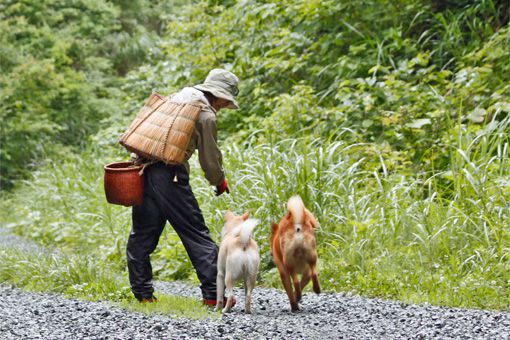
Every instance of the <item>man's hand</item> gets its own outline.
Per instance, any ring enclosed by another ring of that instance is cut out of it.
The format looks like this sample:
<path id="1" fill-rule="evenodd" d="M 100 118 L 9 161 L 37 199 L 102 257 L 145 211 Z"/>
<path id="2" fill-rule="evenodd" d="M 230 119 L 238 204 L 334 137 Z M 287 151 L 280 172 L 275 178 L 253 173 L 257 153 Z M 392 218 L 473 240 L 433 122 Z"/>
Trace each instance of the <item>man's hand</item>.
<path id="1" fill-rule="evenodd" d="M 216 186 L 216 196 L 218 196 L 225 192 L 228 194 L 230 193 L 228 185 L 227 179 L 224 179 L 224 180 L 220 185 Z"/>

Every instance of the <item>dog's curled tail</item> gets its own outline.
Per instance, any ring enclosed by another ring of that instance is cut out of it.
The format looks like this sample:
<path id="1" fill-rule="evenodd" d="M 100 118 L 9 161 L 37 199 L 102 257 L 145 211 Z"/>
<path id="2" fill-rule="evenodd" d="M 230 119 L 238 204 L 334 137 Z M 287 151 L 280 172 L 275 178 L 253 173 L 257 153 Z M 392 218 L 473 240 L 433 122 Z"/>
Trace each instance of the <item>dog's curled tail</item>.
<path id="1" fill-rule="evenodd" d="M 249 219 L 242 223 L 240 232 L 240 236 L 241 242 L 243 246 L 247 246 L 249 242 L 253 232 L 253 229 L 259 224 L 259 220 L 255 219 Z"/>
<path id="2" fill-rule="evenodd" d="M 301 226 L 304 221 L 305 209 L 304 203 L 300 197 L 296 195 L 290 198 L 288 204 L 288 210 L 290 213 L 292 217 L 295 226 Z"/>

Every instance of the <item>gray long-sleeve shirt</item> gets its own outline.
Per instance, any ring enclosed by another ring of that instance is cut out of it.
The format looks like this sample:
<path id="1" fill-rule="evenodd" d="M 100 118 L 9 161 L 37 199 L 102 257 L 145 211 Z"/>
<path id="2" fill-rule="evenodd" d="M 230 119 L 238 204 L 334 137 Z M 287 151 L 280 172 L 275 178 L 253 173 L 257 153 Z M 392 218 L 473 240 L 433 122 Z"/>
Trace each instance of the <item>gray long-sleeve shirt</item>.
<path id="1" fill-rule="evenodd" d="M 220 185 L 225 180 L 225 174 L 222 165 L 222 154 L 217 145 L 217 132 L 216 111 L 211 106 L 202 92 L 192 87 L 187 87 L 172 96 L 172 101 L 181 102 L 199 102 L 204 105 L 202 110 L 199 115 L 196 125 L 186 152 L 185 160 L 184 164 L 189 173 L 190 169 L 188 161 L 196 149 L 198 150 L 199 163 L 205 174 L 206 179 L 214 186 Z"/>

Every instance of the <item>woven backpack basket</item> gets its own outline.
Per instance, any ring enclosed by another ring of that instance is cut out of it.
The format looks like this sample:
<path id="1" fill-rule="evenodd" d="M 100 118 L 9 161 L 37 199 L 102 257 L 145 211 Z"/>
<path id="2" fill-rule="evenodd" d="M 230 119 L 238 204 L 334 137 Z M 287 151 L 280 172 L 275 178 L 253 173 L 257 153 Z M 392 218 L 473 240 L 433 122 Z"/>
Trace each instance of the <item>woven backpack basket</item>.
<path id="1" fill-rule="evenodd" d="M 169 164 L 181 164 L 184 160 L 187 148 L 194 130 L 195 124 L 202 109 L 202 105 L 198 103 L 180 103 L 174 102 L 169 98 L 153 92 L 142 107 L 126 132 L 121 136 L 120 143 L 128 150 L 142 157 L 153 160 L 159 160 Z"/>

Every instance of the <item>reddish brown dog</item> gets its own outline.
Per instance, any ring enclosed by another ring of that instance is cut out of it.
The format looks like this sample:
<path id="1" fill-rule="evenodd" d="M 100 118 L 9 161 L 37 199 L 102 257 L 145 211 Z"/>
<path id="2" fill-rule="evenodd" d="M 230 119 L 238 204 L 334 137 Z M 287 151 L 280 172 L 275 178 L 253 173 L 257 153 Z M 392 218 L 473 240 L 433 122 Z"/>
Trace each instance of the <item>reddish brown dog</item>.
<path id="1" fill-rule="evenodd" d="M 301 299 L 302 291 L 311 279 L 313 284 L 313 291 L 318 294 L 320 290 L 316 265 L 317 261 L 316 241 L 314 229 L 318 226 L 317 221 L 310 211 L 305 207 L 303 202 L 299 196 L 293 196 L 288 203 L 288 212 L 278 225 L 274 222 L 272 226 L 271 245 L 271 252 L 275 263 L 279 271 L 283 285 L 289 298 L 292 311 L 299 311 L 298 303 Z M 298 278 L 298 274 L 302 274 L 301 281 Z M 294 292 L 291 283 L 291 278 L 294 288 Z"/>

